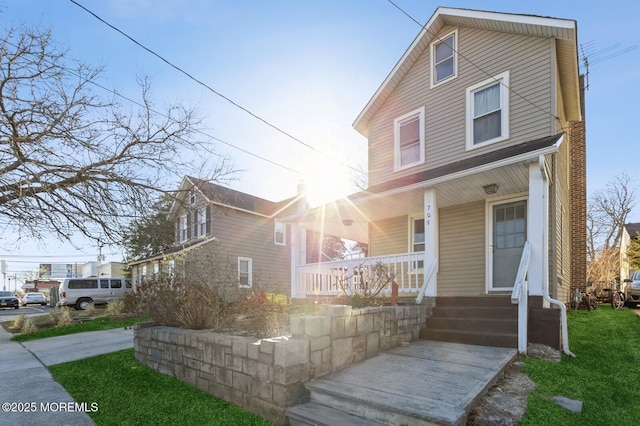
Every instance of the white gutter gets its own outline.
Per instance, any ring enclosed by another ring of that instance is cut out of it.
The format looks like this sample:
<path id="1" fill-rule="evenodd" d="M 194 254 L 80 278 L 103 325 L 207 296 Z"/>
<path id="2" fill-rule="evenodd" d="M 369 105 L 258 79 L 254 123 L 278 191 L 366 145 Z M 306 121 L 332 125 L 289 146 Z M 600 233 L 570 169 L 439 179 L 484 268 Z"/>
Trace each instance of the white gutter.
<path id="1" fill-rule="evenodd" d="M 561 312 L 561 328 L 563 347 L 563 352 L 571 358 L 577 357 L 569 349 L 568 335 L 567 318 L 566 308 L 565 304 L 558 300 L 551 298 L 549 294 L 549 270 L 548 259 L 543 262 L 543 280 L 545 281 L 542 286 L 543 290 L 543 296 L 544 300 L 559 307 Z M 539 167 L 542 175 L 542 178 L 545 183 L 546 210 L 548 211 L 548 183 L 548 178 L 546 170 L 544 155 L 540 155 L 538 158 Z M 543 226 L 544 231 L 543 240 L 543 253 L 547 255 L 549 246 L 548 235 L 548 214 L 544 215 L 545 226 Z"/>

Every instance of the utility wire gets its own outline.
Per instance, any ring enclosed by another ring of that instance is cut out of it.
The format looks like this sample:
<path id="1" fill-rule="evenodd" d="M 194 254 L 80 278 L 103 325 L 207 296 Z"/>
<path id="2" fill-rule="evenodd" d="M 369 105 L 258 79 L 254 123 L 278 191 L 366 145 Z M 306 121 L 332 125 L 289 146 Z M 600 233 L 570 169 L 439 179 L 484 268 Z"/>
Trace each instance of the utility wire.
<path id="1" fill-rule="evenodd" d="M 498 80 L 491 74 L 455 49 L 455 46 L 449 46 L 459 57 L 465 60 L 477 69 L 494 80 L 499 83 L 512 93 L 516 95 L 537 109 L 546 114 L 547 114 L 559 122 L 562 128 L 562 123 L 559 117 L 548 110 L 543 108 L 531 101 L 508 86 L 499 80 Z M 439 41 L 442 42 L 444 41 L 436 34 L 426 27 L 426 23 L 422 24 L 407 12 L 391 0 L 387 0 L 387 1 L 420 27 Z"/>
<path id="2" fill-rule="evenodd" d="M 309 149 L 330 159 L 338 162 L 344 166 L 357 172 L 356 168 L 341 160 L 323 152 L 285 131 L 261 117 L 224 95 L 214 89 L 210 86 L 175 64 L 141 43 L 123 31 L 106 21 L 96 14 L 75 0 L 69 0 L 74 4 L 93 16 L 98 20 L 122 35 L 141 48 L 148 52 L 187 77 L 216 95 L 220 97 L 251 116 L 291 139 L 301 144 Z"/>

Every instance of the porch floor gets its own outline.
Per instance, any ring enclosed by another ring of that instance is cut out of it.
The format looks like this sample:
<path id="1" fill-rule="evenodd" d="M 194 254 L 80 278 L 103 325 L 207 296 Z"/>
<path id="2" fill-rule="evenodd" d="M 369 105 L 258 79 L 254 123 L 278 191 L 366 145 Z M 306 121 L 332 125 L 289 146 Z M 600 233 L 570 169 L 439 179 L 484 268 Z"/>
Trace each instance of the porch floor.
<path id="1" fill-rule="evenodd" d="M 497 380 L 500 374 L 516 357 L 517 351 L 511 348 L 488 347 L 436 341 L 418 340 L 405 347 L 398 347 L 343 370 L 306 384 L 310 394 L 310 402 L 290 408 L 288 412 L 292 425 L 325 424 L 317 419 L 327 419 L 329 425 L 336 422 L 329 420 L 330 416 L 349 416 L 339 421 L 351 424 L 410 424 L 414 425 L 427 424 L 464 425 L 469 413 L 476 403 Z M 315 421 L 308 423 L 303 419 L 308 415 Z"/>

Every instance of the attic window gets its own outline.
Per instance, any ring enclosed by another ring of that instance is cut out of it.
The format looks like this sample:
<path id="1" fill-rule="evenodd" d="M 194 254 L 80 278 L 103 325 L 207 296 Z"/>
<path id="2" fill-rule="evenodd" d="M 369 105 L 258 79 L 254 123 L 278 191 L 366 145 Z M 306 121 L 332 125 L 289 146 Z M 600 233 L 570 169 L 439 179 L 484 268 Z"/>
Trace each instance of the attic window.
<path id="1" fill-rule="evenodd" d="M 457 30 L 441 38 L 439 38 L 431 44 L 432 73 L 431 86 L 432 88 L 444 82 L 457 76 Z"/>
<path id="2" fill-rule="evenodd" d="M 189 195 L 189 204 L 191 205 L 195 205 L 196 201 L 195 191 L 192 190 Z"/>

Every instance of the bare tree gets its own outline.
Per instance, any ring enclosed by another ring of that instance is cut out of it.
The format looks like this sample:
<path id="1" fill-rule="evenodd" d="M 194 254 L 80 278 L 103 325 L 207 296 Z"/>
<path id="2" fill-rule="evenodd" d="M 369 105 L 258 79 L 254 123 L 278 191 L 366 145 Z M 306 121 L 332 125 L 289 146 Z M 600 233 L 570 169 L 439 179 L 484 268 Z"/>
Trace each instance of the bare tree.
<path id="1" fill-rule="evenodd" d="M 632 185 L 632 179 L 624 173 L 606 184 L 605 189 L 594 193 L 588 205 L 587 212 L 587 231 L 588 281 L 610 281 L 619 275 L 619 252 L 622 235 L 623 227 L 635 204 L 635 189 Z"/>
<path id="2" fill-rule="evenodd" d="M 622 235 L 622 230 L 625 223 L 635 204 L 635 189 L 632 185 L 632 179 L 624 173 L 606 184 L 605 189 L 594 193 L 589 203 L 587 221 L 590 255 L 595 254 L 598 249 L 613 247 L 615 248 L 619 247 Z"/>
<path id="3" fill-rule="evenodd" d="M 171 105 L 158 112 L 152 101 L 149 82 L 146 78 L 139 79 L 142 99 L 126 107 L 119 103 L 121 99 L 115 92 L 108 92 L 97 83 L 102 70 L 71 60 L 66 52 L 56 48 L 50 31 L 12 27 L 0 40 L 0 226 L 38 239 L 52 235 L 68 240 L 74 231 L 106 243 L 119 242 L 129 220 L 140 215 L 161 193 L 175 185 L 177 179 L 193 169 L 203 170 L 208 164 L 196 164 L 196 158 L 211 158 L 208 141 L 194 141 L 193 136 L 201 123 L 194 110 L 178 105 Z M 226 160 L 217 164 L 205 178 L 214 180 L 233 171 Z"/>

